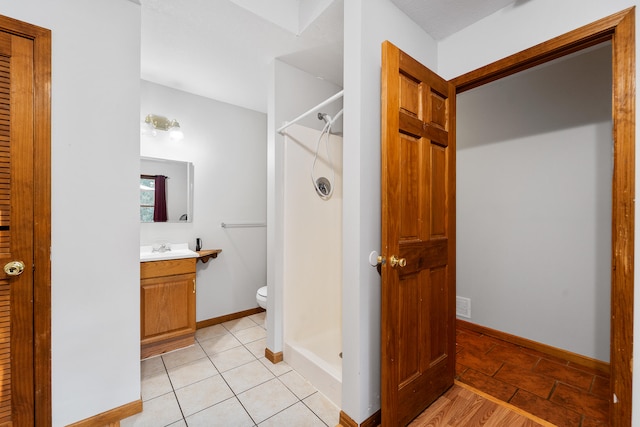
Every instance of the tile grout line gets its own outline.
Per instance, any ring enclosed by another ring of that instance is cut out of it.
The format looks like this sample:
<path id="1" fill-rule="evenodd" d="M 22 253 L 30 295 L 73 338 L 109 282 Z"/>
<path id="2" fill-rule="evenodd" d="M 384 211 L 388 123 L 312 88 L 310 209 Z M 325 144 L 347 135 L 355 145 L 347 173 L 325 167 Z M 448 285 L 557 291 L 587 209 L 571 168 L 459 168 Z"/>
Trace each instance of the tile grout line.
<path id="1" fill-rule="evenodd" d="M 258 424 L 239 398 L 237 393 L 233 389 L 227 381 L 227 379 L 223 376 L 223 372 L 219 371 L 217 367 L 211 358 L 211 355 L 205 352 L 205 353 L 218 372 L 221 377 L 225 383 L 229 388 L 233 394 L 233 398 L 235 398 L 256 427 Z M 262 366 L 264 366 L 260 361 L 256 355 L 248 349 L 244 343 L 239 340 L 241 346 L 232 347 L 234 348 L 242 346 L 246 350 L 249 352 L 254 359 L 250 361 L 235 367 L 224 372 L 227 372 L 238 367 L 248 365 L 246 364 L 252 363 L 256 360 Z M 267 382 L 273 380 L 272 379 L 256 385 L 248 389 L 243 391 L 242 393 L 246 392 Z M 238 339 L 233 332 L 229 330 L 226 326 L 222 325 L 228 332 L 230 334 L 236 339 Z M 265 367 L 273 376 L 275 380 L 278 378 L 272 371 Z M 239 330 L 250 329 L 248 328 L 244 328 Z M 248 319 L 250 320 L 255 323 L 252 319 Z M 254 342 L 259 340 L 249 341 Z M 259 327 L 260 325 L 255 324 Z M 231 399 L 230 398 L 224 401 Z M 275 416 L 276 414 L 271 415 Z M 214 353 L 217 354 L 219 353 Z M 216 405 L 211 405 L 214 406 Z"/>
<path id="2" fill-rule="evenodd" d="M 303 400 L 315 394 L 320 392 L 314 387 L 314 392 L 307 396 L 303 399 L 298 396 L 293 390 L 282 381 L 280 377 L 293 371 L 294 370 L 290 370 L 280 375 L 277 375 L 271 371 L 268 367 L 265 366 L 266 370 L 267 368 L 281 384 L 294 395 L 297 400 L 292 404 L 275 413 L 269 417 L 262 421 L 262 422 L 266 421 L 287 410 L 299 403 L 301 403 L 312 413 L 316 416 L 318 420 L 326 426 L 328 426 L 320 416 L 310 407 Z M 246 346 L 246 344 L 260 340 L 263 338 L 259 338 L 259 339 L 245 343 L 240 343 L 247 350 L 260 362 L 259 358 L 249 350 Z M 260 385 L 265 383 L 261 383 L 245 391 L 245 392 Z M 258 324 L 254 321 L 258 327 L 265 329 L 262 325 Z M 240 400 L 238 399 L 245 410 L 246 412 L 246 409 Z M 256 426 L 258 425 L 250 415 Z"/>
<path id="3" fill-rule="evenodd" d="M 595 386 L 596 378 L 596 377 L 597 376 L 593 375 L 590 386 L 589 387 L 587 391 L 590 394 L 596 396 L 596 395 L 593 391 Z"/>
<path id="4" fill-rule="evenodd" d="M 173 395 L 175 399 L 181 414 L 182 418 L 183 421 L 187 424 L 185 415 L 179 400 L 177 396 L 175 388 L 164 359 L 161 354 L 160 357 L 172 390 L 171 392 Z M 172 422 L 172 424 L 178 421 L 180 420 Z"/>
<path id="5" fill-rule="evenodd" d="M 235 398 L 249 417 L 253 423 L 254 427 L 258 425 L 254 418 L 253 417 L 249 412 L 242 402 L 242 401 L 230 385 L 225 377 L 224 377 L 221 372 L 220 375 L 223 380 L 227 386 L 233 394 L 233 398 Z M 249 363 L 252 363 L 253 361 L 249 362 L 245 364 L 239 366 L 244 366 Z M 257 386 L 248 389 L 242 392 L 245 392 Z M 252 354 L 252 356 L 254 356 L 255 357 L 256 356 Z M 231 368 L 234 369 L 236 368 Z"/>
<path id="6" fill-rule="evenodd" d="M 227 380 L 224 376 L 222 371 L 220 371 L 213 360 L 211 360 L 212 355 L 209 354 L 205 351 L 206 356 L 210 361 L 216 369 L 218 373 L 229 389 L 232 392 L 233 396 L 228 399 L 223 400 L 226 401 L 232 398 L 235 398 L 252 422 L 255 427 L 257 424 L 253 418 L 236 393 L 230 385 Z M 224 372 L 227 372 L 238 367 L 246 365 L 254 361 L 252 361 L 245 363 L 238 366 L 230 369 Z M 255 359 L 255 355 L 249 351 L 249 352 Z M 219 402 L 211 406 L 214 406 L 223 402 Z M 231 331 L 227 331 L 232 335 L 235 337 Z M 226 351 L 230 350 L 237 347 L 232 347 L 231 349 L 225 350 Z M 223 351 L 214 354 L 224 353 Z M 246 347 L 241 342 L 241 346 Z M 223 324 L 222 326 L 228 330 Z"/>
<path id="7" fill-rule="evenodd" d="M 293 403 L 272 414 L 267 418 L 261 422 L 265 421 L 285 412 L 300 403 L 315 417 L 315 419 L 320 421 L 320 425 L 329 426 L 321 416 L 308 404 L 303 400 L 321 393 L 313 386 L 313 392 L 303 398 L 299 397 L 290 386 L 287 385 L 282 378 L 285 375 L 295 371 L 289 366 L 273 370 L 268 367 L 261 358 L 259 353 L 257 354 L 252 351 L 249 346 L 255 350 L 260 347 L 252 344 L 265 338 L 262 337 L 245 342 L 241 341 L 236 335 L 236 333 L 251 328 L 258 327 L 264 330 L 263 323 L 259 324 L 253 319 L 249 319 L 254 325 L 234 331 L 229 330 L 225 325 L 221 325 L 226 333 L 212 337 L 208 339 L 215 339 L 220 336 L 226 335 L 230 335 L 239 343 L 237 346 L 210 354 L 204 348 L 201 340 L 196 337 L 194 345 L 197 349 L 195 353 L 186 358 L 177 358 L 169 362 L 178 364 L 168 369 L 168 363 L 165 359 L 164 355 L 159 355 L 163 373 L 169 382 L 171 393 L 177 404 L 180 411 L 181 418 L 174 421 L 167 425 L 172 425 L 181 421 L 188 426 L 187 418 L 177 395 L 176 382 L 179 378 L 172 379 L 169 369 L 176 370 L 198 362 L 204 363 L 205 358 L 214 366 L 214 375 L 206 377 L 182 386 L 181 389 L 206 380 L 216 375 L 220 375 L 220 377 L 233 395 L 214 404 L 201 409 L 189 415 L 190 417 L 222 403 L 227 402 L 234 398 L 252 423 L 254 427 L 259 425 L 239 398 L 237 393 L 232 389 L 224 374 L 233 369 L 238 368 L 257 361 L 262 368 L 269 372 L 269 379 L 242 391 L 241 394 L 272 381 L 277 378 L 278 383 L 291 393 L 294 398 Z M 213 356 L 226 352 L 235 348 L 242 348 L 250 354 L 249 361 L 222 372 L 213 360 Z M 301 378 L 308 382 L 305 378 L 300 375 Z M 196 359 L 190 360 L 192 356 Z M 202 352 L 202 356 L 197 351 Z M 321 410 L 321 405 L 317 407 Z M 161 397 L 156 395 L 154 398 Z"/>
<path id="8" fill-rule="evenodd" d="M 228 383 L 226 379 L 216 365 L 212 359 L 211 361 L 211 355 L 204 350 L 201 345 L 199 340 L 194 337 L 196 343 L 204 353 L 205 357 L 189 362 L 177 365 L 173 368 L 184 366 L 202 359 L 207 358 L 215 369 L 217 373 L 216 375 L 219 375 L 233 394 L 233 396 L 227 399 L 222 400 L 222 401 L 196 412 L 194 414 L 190 414 L 190 416 L 203 411 L 216 405 L 226 401 L 232 398 L 234 398 L 238 401 L 252 421 L 257 425 L 240 400 L 235 392 Z M 172 394 L 174 395 L 182 416 L 182 420 L 188 425 L 185 415 L 179 400 L 176 393 L 176 389 L 174 385 L 165 362 L 161 355 L 160 355 L 163 365 L 169 381 L 172 388 Z M 190 385 L 203 381 L 212 377 L 207 377 L 189 384 Z M 229 334 L 235 336 L 232 332 L 227 330 Z M 255 355 L 247 349 L 251 354 L 255 359 Z M 239 343 L 243 346 L 245 344 Z M 244 364 L 238 366 L 244 366 Z"/>
<path id="9" fill-rule="evenodd" d="M 318 414 L 308 405 L 301 398 L 301 403 L 307 407 L 323 424 L 328 427 L 327 423 L 321 418 L 319 414 Z M 305 398 L 306 399 L 311 396 L 315 394 L 320 393 L 321 394 L 317 389 L 316 392 L 313 393 Z"/>
<path id="10" fill-rule="evenodd" d="M 282 385 L 294 395 L 298 400 L 294 405 L 299 402 L 303 404 L 305 406 L 317 417 L 326 425 L 320 416 L 311 408 L 304 402 L 304 399 L 306 399 L 315 394 L 319 393 L 319 391 L 312 385 L 315 391 L 307 396 L 303 397 L 305 398 L 300 398 L 291 388 L 280 379 L 280 376 L 275 377 L 280 381 Z M 296 372 L 294 371 L 288 371 L 287 373 L 280 375 L 283 376 L 291 372 Z M 303 379 L 308 382 L 309 381 L 305 378 L 298 374 Z"/>
<path id="11" fill-rule="evenodd" d="M 205 411 L 208 409 L 212 408 L 212 407 L 235 398 L 236 400 L 238 396 L 234 395 L 219 402 L 215 404 L 205 408 L 199 410 L 189 415 L 189 417 Z M 183 419 L 187 425 L 188 427 L 188 423 L 185 416 Z"/>
<path id="12" fill-rule="evenodd" d="M 289 409 L 299 403 L 302 403 L 300 399 L 292 404 L 275 413 L 267 418 L 261 421 L 261 423 L 262 423 L 268 420 L 285 411 Z M 257 427 L 260 424 L 256 424 Z"/>
<path id="13" fill-rule="evenodd" d="M 559 382 L 557 379 L 554 379 L 554 383 L 546 399 L 544 400 L 547 400 L 551 402 L 551 398 L 557 387 Z"/>

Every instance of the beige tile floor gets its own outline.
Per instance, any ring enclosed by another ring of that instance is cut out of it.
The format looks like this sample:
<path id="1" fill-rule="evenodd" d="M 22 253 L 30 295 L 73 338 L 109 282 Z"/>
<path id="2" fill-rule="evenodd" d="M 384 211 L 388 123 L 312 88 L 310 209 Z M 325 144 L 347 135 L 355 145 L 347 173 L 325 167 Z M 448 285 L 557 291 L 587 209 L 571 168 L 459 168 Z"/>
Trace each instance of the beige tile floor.
<path id="1" fill-rule="evenodd" d="M 264 324 L 265 314 L 261 313 L 198 330 L 194 346 L 142 361 L 141 365 L 143 412 L 121 421 L 121 427 L 137 426 L 154 427 L 169 426 L 173 427 L 260 426 L 332 427 L 338 424 L 339 408 L 320 393 L 307 381 L 284 362 L 273 364 L 264 358 L 266 335 Z"/>

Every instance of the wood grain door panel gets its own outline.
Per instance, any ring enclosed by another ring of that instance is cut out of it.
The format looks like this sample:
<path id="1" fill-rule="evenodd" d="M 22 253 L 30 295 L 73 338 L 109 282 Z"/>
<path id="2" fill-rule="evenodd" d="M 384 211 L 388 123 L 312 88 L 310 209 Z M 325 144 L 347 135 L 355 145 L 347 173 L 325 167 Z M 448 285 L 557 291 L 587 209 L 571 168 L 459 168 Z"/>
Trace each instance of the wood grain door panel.
<path id="1" fill-rule="evenodd" d="M 382 111 L 382 242 L 386 263 L 382 267 L 382 424 L 390 426 L 405 425 L 453 384 L 455 343 L 455 222 L 455 133 L 453 128 L 455 109 L 454 87 L 386 41 L 383 48 Z M 406 265 L 391 266 L 391 256 L 406 260 Z"/>
<path id="2" fill-rule="evenodd" d="M 141 280 L 141 305 L 142 309 L 141 324 L 141 344 L 145 345 L 158 341 L 172 338 L 195 332 L 195 273 L 164 277 L 160 277 Z"/>

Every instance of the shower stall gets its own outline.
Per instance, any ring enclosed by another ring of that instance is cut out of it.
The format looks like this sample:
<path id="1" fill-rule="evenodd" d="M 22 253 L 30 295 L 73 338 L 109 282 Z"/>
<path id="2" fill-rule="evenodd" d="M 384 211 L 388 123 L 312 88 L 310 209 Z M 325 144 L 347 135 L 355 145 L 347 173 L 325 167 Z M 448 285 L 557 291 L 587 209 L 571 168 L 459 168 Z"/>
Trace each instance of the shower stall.
<path id="1" fill-rule="evenodd" d="M 342 243 L 342 137 L 302 126 L 295 125 L 288 128 L 285 136 L 284 241 L 284 254 L 285 264 L 283 289 L 284 351 L 285 361 L 311 382 L 314 386 L 338 405 L 340 404 L 342 369 L 341 357 Z M 318 181 L 326 183 L 330 188 L 317 185 Z"/>
<path id="2" fill-rule="evenodd" d="M 337 406 L 341 408 L 342 382 L 342 208 L 343 147 L 342 142 L 342 88 L 280 61 L 274 63 L 272 92 L 273 96 L 269 117 L 271 128 L 268 144 L 268 192 L 267 279 L 269 290 L 267 301 L 267 349 L 273 354 L 282 354 L 285 361 Z"/>

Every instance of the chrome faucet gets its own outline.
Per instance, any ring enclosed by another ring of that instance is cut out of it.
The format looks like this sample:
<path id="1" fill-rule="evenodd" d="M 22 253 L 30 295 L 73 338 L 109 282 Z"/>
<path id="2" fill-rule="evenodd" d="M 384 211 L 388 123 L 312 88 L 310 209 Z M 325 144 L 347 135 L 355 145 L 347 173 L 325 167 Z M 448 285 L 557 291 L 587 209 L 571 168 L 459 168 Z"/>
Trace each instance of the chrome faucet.
<path id="1" fill-rule="evenodd" d="M 171 250 L 170 244 L 166 243 L 163 243 L 161 244 L 152 248 L 152 252 L 156 252 L 163 253 Z"/>

